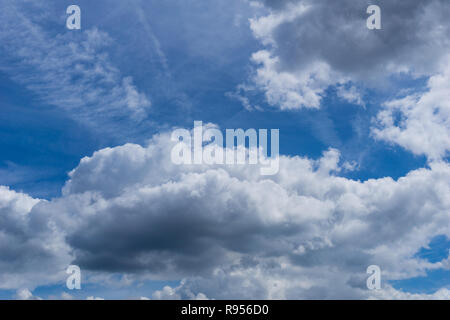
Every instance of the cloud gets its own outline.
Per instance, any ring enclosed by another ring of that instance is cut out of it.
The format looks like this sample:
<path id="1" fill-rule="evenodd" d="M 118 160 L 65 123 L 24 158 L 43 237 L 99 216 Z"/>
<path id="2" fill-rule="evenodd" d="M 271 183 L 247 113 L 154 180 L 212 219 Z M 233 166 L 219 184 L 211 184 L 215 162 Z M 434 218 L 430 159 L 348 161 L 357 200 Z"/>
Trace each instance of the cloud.
<path id="1" fill-rule="evenodd" d="M 64 292 L 62 293 L 61 294 L 61 299 L 64 300 L 73 300 L 73 296 L 68 293 Z"/>
<path id="2" fill-rule="evenodd" d="M 344 100 L 347 101 L 356 105 L 361 105 L 359 106 L 365 107 L 365 103 L 364 103 L 362 95 L 355 86 L 346 87 L 344 86 L 338 86 L 337 89 L 337 95 Z"/>
<path id="3" fill-rule="evenodd" d="M 42 300 L 42 298 L 35 296 L 27 289 L 25 288 L 26 289 L 17 290 L 16 295 L 16 299 L 19 300 Z"/>
<path id="4" fill-rule="evenodd" d="M 190 291 L 189 288 L 185 288 L 185 281 L 182 281 L 179 287 L 173 288 L 169 286 L 165 286 L 162 290 L 158 290 L 153 293 L 152 298 L 155 300 L 182 300 L 180 299 L 187 300 L 208 300 L 208 298 L 202 293 L 195 294 Z"/>
<path id="5" fill-rule="evenodd" d="M 38 285 L 53 283 L 62 278 L 66 265 L 71 259 L 67 246 L 61 233 L 51 221 L 42 220 L 37 216 L 30 213 L 31 209 L 42 201 L 21 193 L 15 192 L 6 187 L 0 186 L 0 289 L 12 289 L 24 287 L 34 287 Z"/>
<path id="6" fill-rule="evenodd" d="M 64 28 L 64 18 L 56 20 L 47 14 L 56 10 L 50 5 L 25 2 L 21 1 L 14 2 L 1 0 L 3 10 L 0 14 L 0 40 L 2 44 L 2 57 L 0 61 L 0 70 L 7 73 L 11 78 L 33 92 L 44 103 L 56 106 L 66 111 L 74 118 L 87 124 L 108 128 L 114 120 L 127 120 L 134 123 L 144 120 L 151 105 L 150 99 L 134 85 L 132 77 L 122 75 L 120 71 L 112 62 L 105 49 L 113 43 L 113 39 L 106 33 L 95 28 L 78 31 L 71 31 Z M 48 25 L 52 23 L 62 24 L 56 33 Z"/>
<path id="7" fill-rule="evenodd" d="M 450 69 L 449 65 L 450 57 L 443 64 L 440 72 L 432 76 L 428 81 L 427 90 L 423 93 L 417 93 L 398 99 L 386 102 L 383 109 L 378 114 L 376 120 L 376 126 L 372 130 L 374 137 L 383 140 L 400 145 L 401 146 L 417 155 L 425 155 L 431 160 L 439 160 L 447 156 L 450 149 Z"/>
<path id="8" fill-rule="evenodd" d="M 85 299 L 88 300 L 104 300 L 106 299 L 99 297 L 89 296 Z"/>
<path id="9" fill-rule="evenodd" d="M 194 300 L 199 298 L 193 295 L 191 290 L 207 290 L 215 293 L 218 298 L 231 297 L 235 299 L 296 299 L 300 298 L 305 299 L 347 299 L 359 299 L 363 297 L 370 300 L 449 300 L 450 290 L 443 288 L 431 294 L 414 294 L 397 290 L 387 284 L 381 290 L 368 291 L 362 288 L 353 288 L 353 292 L 349 289 L 348 285 L 337 278 L 328 277 L 327 270 L 320 270 L 314 277 L 318 277 L 321 271 L 323 278 L 321 285 L 317 285 L 317 280 L 309 281 L 306 273 L 300 274 L 288 274 L 283 276 L 281 272 L 275 276 L 268 273 L 262 273 L 258 270 L 251 269 L 246 272 L 235 271 L 228 273 L 219 270 L 212 278 L 193 278 L 183 281 L 180 286 L 173 288 L 167 286 L 162 290 L 154 292 L 155 298 L 167 300 Z M 296 279 L 294 284 L 292 276 Z"/>
<path id="10" fill-rule="evenodd" d="M 369 299 L 397 300 L 450 300 L 450 290 L 443 288 L 439 290 L 432 294 L 415 294 L 399 291 L 391 287 L 389 287 L 381 291 L 375 291 Z"/>
<path id="11" fill-rule="evenodd" d="M 252 55 L 252 61 L 261 66 L 257 70 L 253 80 L 256 84 L 265 91 L 267 102 L 271 105 L 275 105 L 279 106 L 281 110 L 297 109 L 301 107 L 316 108 L 320 107 L 321 96 L 326 88 L 332 83 L 331 79 L 336 77 L 330 75 L 329 66 L 320 62 L 309 65 L 305 73 L 297 74 L 292 74 L 291 72 L 279 71 L 278 66 L 280 61 L 279 57 L 273 57 L 269 51 L 265 50 L 261 50 Z"/>
<path id="12" fill-rule="evenodd" d="M 442 61 L 448 49 L 448 6 L 441 0 L 422 2 L 379 1 L 383 14 L 383 31 L 370 31 L 365 28 L 367 2 L 344 1 L 264 1 L 269 14 L 251 20 L 251 29 L 266 48 L 253 54 L 252 59 L 258 66 L 252 81 L 264 91 L 269 103 L 282 109 L 318 108 L 327 86 L 336 85 L 338 96 L 353 103 L 364 105 L 357 81 L 372 87 L 374 82 L 405 71 L 413 76 L 430 76 L 427 92 L 387 102 L 378 116 L 374 137 L 398 144 L 418 154 L 425 154 L 430 158 L 429 168 L 418 169 L 397 180 L 385 178 L 356 181 L 337 176 L 341 170 L 351 170 L 356 164 L 341 163 L 339 150 L 329 149 L 318 159 L 281 156 L 279 173 L 274 176 L 260 176 L 258 165 L 248 166 L 205 165 L 175 166 L 170 159 L 172 143 L 168 132 L 157 135 L 145 146 L 130 144 L 100 150 L 85 158 L 72 171 L 60 197 L 45 201 L 0 186 L 0 289 L 32 288 L 45 284 L 65 283 L 65 267 L 74 263 L 81 267 L 84 281 L 109 283 L 109 276 L 120 274 L 125 285 L 150 279 L 182 280 L 178 287 L 165 287 L 152 295 L 152 299 L 377 298 L 448 298 L 448 289 L 442 288 L 430 296 L 397 291 L 386 281 L 423 276 L 428 270 L 449 269 L 449 258 L 433 263 L 414 255 L 438 235 L 450 237 L 449 218 L 450 166 L 442 160 L 449 148 L 448 97 L 449 70 Z M 127 116 L 139 123 L 152 103 L 135 85 L 132 78 L 122 75 L 103 50 L 114 41 L 109 35 L 97 29 L 53 34 L 43 27 L 40 14 L 31 15 L 19 4 L 1 1 L 4 9 L 0 13 L 0 39 L 5 45 L 1 47 L 0 69 L 34 92 L 43 100 L 71 112 L 79 119 L 100 126 Z M 373 292 L 366 290 L 366 267 L 373 264 L 380 265 L 384 290 Z M 250 109 L 256 108 L 242 95 L 240 87 L 234 96 Z M 18 289 L 17 298 L 36 298 L 29 289 Z M 45 10 L 36 7 L 37 12 L 45 16 Z"/>
<path id="13" fill-rule="evenodd" d="M 448 261 L 431 262 L 415 257 L 416 253 L 438 235 L 450 236 L 448 225 L 450 167 L 446 163 L 432 162 L 429 169 L 418 169 L 397 180 L 387 178 L 356 181 L 336 176 L 341 168 L 338 150 L 330 149 L 319 159 L 281 156 L 280 171 L 277 176 L 260 176 L 258 166 L 195 165 L 178 167 L 170 162 L 171 141 L 168 133 L 154 137 L 146 147 L 130 144 L 98 151 L 91 157 L 85 157 L 71 173 L 61 198 L 35 205 L 30 213 L 43 220 L 52 221 L 65 235 L 65 240 L 74 256 L 73 262 L 88 272 L 103 274 L 127 274 L 132 279 L 142 281 L 146 279 L 184 280 L 180 288 L 164 289 L 155 295 L 162 297 L 192 298 L 201 293 L 210 298 L 368 298 L 373 294 L 365 288 L 367 266 L 375 264 L 381 267 L 384 282 L 395 279 L 405 279 L 425 274 L 427 270 L 448 269 Z"/>
<path id="14" fill-rule="evenodd" d="M 406 73 L 414 77 L 432 75 L 437 72 L 444 56 L 449 52 L 450 44 L 447 34 L 450 30 L 450 24 L 447 18 L 450 12 L 447 2 L 443 0 L 421 1 L 377 1 L 382 13 L 382 30 L 369 30 L 366 26 L 368 2 L 364 1 L 345 0 L 341 1 L 311 0 L 262 1 L 269 13 L 249 20 L 255 37 L 266 47 L 253 54 L 252 60 L 258 65 L 252 80 L 265 92 L 268 103 L 283 110 L 304 108 L 318 108 L 327 87 L 349 83 L 362 83 L 367 87 L 379 88 L 395 75 Z"/>

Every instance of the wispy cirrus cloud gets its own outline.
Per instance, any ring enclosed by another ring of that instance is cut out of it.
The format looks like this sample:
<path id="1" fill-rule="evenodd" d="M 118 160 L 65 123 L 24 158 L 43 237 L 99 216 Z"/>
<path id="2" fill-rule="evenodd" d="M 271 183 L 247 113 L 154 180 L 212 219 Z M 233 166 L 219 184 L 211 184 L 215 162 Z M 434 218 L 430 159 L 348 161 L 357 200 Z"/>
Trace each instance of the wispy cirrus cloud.
<path id="1" fill-rule="evenodd" d="M 147 118 L 151 102 L 145 93 L 139 91 L 130 76 L 124 76 L 110 59 L 106 50 L 114 41 L 107 33 L 95 28 L 77 31 L 65 30 L 64 16 L 55 14 L 56 18 L 61 16 L 59 29 L 55 32 L 48 20 L 40 19 L 41 15 L 46 15 L 46 9 L 54 12 L 55 8 L 43 8 L 38 4 L 2 0 L 2 9 L 0 13 L 0 38 L 2 57 L 0 61 L 0 70 L 7 73 L 10 77 L 30 90 L 44 103 L 66 110 L 73 118 L 96 127 L 106 128 L 112 126 L 117 126 L 118 122 L 141 122 Z M 32 11 L 24 5 L 33 6 Z"/>

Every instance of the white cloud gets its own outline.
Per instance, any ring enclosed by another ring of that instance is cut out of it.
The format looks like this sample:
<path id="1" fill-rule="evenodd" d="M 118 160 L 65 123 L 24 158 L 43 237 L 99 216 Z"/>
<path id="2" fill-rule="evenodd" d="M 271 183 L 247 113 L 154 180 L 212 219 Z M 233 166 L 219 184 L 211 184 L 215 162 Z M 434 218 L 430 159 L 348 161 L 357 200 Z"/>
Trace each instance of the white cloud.
<path id="1" fill-rule="evenodd" d="M 432 263 L 413 256 L 436 235 L 450 235 L 448 224 L 450 167 L 446 163 L 433 162 L 430 169 L 418 169 L 395 181 L 391 178 L 373 179 L 361 182 L 334 176 L 340 169 L 339 151 L 331 149 L 319 160 L 281 156 L 279 175 L 268 177 L 259 176 L 258 166 L 175 166 L 170 161 L 171 140 L 168 133 L 153 138 L 146 147 L 130 144 L 98 151 L 92 157 L 84 158 L 72 173 L 61 198 L 36 205 L 31 212 L 34 216 L 53 221 L 66 235 L 66 240 L 76 258 L 74 262 L 90 272 L 128 274 L 134 280 L 157 279 L 185 279 L 180 288 L 165 288 L 153 298 L 194 298 L 201 293 L 210 298 L 367 298 L 372 295 L 365 287 L 367 265 L 376 264 L 381 267 L 384 281 L 409 278 L 425 274 L 426 270 L 448 269 L 448 261 Z"/>
<path id="2" fill-rule="evenodd" d="M 267 100 L 269 104 L 279 106 L 281 110 L 297 109 L 301 107 L 315 108 L 319 108 L 322 94 L 326 88 L 334 82 L 335 76 L 332 75 L 329 66 L 323 63 L 319 62 L 311 64 L 304 70 L 298 72 L 278 71 L 279 57 L 273 57 L 269 51 L 265 50 L 261 50 L 252 55 L 252 60 L 257 64 L 261 66 L 256 71 L 253 81 L 264 90 Z"/>
<path id="3" fill-rule="evenodd" d="M 23 289 L 17 290 L 16 295 L 16 299 L 19 300 L 42 300 L 42 298 L 35 296 L 31 293 L 32 292 L 25 288 Z"/>
<path id="4" fill-rule="evenodd" d="M 85 299 L 88 300 L 104 300 L 106 299 L 99 297 L 89 296 Z"/>
<path id="5" fill-rule="evenodd" d="M 61 294 L 61 299 L 64 300 L 73 300 L 73 296 L 68 293 L 64 292 L 62 293 Z"/>
<path id="6" fill-rule="evenodd" d="M 382 30 L 367 30 L 366 23 L 368 5 L 366 1 L 344 0 L 340 1 L 312 0 L 261 1 L 269 12 L 261 16 L 250 19 L 250 25 L 254 35 L 266 48 L 257 52 L 251 58 L 258 65 L 252 80 L 265 94 L 269 104 L 282 110 L 320 107 L 323 94 L 329 86 L 356 83 L 373 88 L 380 88 L 390 81 L 393 75 L 406 73 L 414 77 L 419 75 L 430 76 L 437 72 L 442 59 L 450 50 L 450 42 L 447 35 L 450 29 L 450 25 L 447 18 L 450 10 L 447 2 L 442 0 L 424 1 L 377 1 L 382 11 Z M 353 103 L 363 104 L 361 100 L 353 92 L 339 95 Z"/>
<path id="7" fill-rule="evenodd" d="M 432 294 L 414 294 L 406 292 L 399 291 L 389 286 L 386 289 L 378 291 L 374 291 L 372 295 L 368 298 L 371 299 L 398 300 L 450 300 L 450 290 L 443 288 L 439 290 Z"/>
<path id="8" fill-rule="evenodd" d="M 365 107 L 365 103 L 364 103 L 362 95 L 355 86 L 345 87 L 347 86 L 338 86 L 337 89 L 337 95 L 344 100 L 354 104 L 357 105 L 361 105 L 359 106 Z"/>
<path id="9" fill-rule="evenodd" d="M 387 102 L 377 116 L 377 123 L 378 127 L 372 129 L 375 137 L 390 142 L 395 143 L 418 155 L 425 155 L 431 160 L 437 160 L 441 159 L 447 155 L 450 148 L 450 68 L 448 63 L 450 58 L 447 58 L 446 62 L 442 66 L 442 71 L 429 79 L 426 92 L 409 95 L 403 98 Z"/>
<path id="10" fill-rule="evenodd" d="M 180 299 L 189 300 L 208 300 L 205 294 L 201 293 L 194 294 L 190 289 L 185 287 L 185 281 L 182 281 L 178 287 L 174 288 L 169 286 L 165 286 L 162 290 L 158 290 L 154 292 L 152 296 L 154 300 L 182 300 Z"/>

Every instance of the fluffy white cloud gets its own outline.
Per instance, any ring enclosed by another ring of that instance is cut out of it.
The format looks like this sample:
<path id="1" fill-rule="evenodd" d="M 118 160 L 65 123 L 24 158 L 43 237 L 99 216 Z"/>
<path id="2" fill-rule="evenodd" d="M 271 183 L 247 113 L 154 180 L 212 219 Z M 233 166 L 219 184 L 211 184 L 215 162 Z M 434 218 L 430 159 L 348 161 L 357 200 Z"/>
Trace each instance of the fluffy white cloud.
<path id="1" fill-rule="evenodd" d="M 326 88 L 334 82 L 336 75 L 333 76 L 328 65 L 320 62 L 314 63 L 310 65 L 300 72 L 294 73 L 287 71 L 279 71 L 278 68 L 281 60 L 277 57 L 273 57 L 269 51 L 265 50 L 261 50 L 252 55 L 252 60 L 262 67 L 257 69 L 256 74 L 253 79 L 256 84 L 264 90 L 267 100 L 269 104 L 279 106 L 282 110 L 297 109 L 301 107 L 317 108 L 320 107 L 321 96 Z"/>
<path id="2" fill-rule="evenodd" d="M 17 290 L 16 295 L 16 299 L 19 300 L 42 300 L 42 298 L 35 296 L 31 293 L 31 291 L 25 288 L 23 289 Z"/>
<path id="3" fill-rule="evenodd" d="M 449 56 L 442 65 L 442 71 L 430 78 L 428 82 L 427 90 L 423 93 L 412 94 L 400 99 L 387 102 L 377 116 L 377 121 L 378 127 L 373 129 L 374 137 L 398 144 L 418 155 L 425 155 L 431 160 L 438 160 L 448 155 L 450 148 L 450 58 Z"/>
<path id="4" fill-rule="evenodd" d="M 137 279 L 185 279 L 179 288 L 166 288 L 153 297 L 194 298 L 201 293 L 210 298 L 368 298 L 374 294 L 365 288 L 367 266 L 374 264 L 381 266 L 383 281 L 424 275 L 427 270 L 449 268 L 448 260 L 432 263 L 413 255 L 437 235 L 450 236 L 448 212 L 450 208 L 450 168 L 447 163 L 433 162 L 429 169 L 418 169 L 395 181 L 391 178 L 373 179 L 363 182 L 351 180 L 334 175 L 340 170 L 338 151 L 331 149 L 319 160 L 281 156 L 280 171 L 276 176 L 260 176 L 258 166 L 206 166 L 198 165 L 176 166 L 170 162 L 170 151 L 173 145 L 167 133 L 152 138 L 147 147 L 130 144 L 98 151 L 91 157 L 84 158 L 71 173 L 61 198 L 35 205 L 31 214 L 54 223 L 62 231 L 75 257 L 74 263 L 91 272 L 128 274 Z"/>
<path id="5" fill-rule="evenodd" d="M 261 1 L 268 10 L 267 14 L 250 20 L 251 27 L 255 36 L 266 48 L 255 53 L 251 59 L 258 65 L 253 81 L 265 92 L 268 103 L 281 109 L 318 108 L 325 90 L 332 85 L 341 85 L 348 82 L 358 82 L 370 87 L 380 87 L 394 75 L 404 73 L 431 76 L 438 70 L 443 57 L 449 52 L 450 46 L 448 35 L 450 24 L 447 18 L 450 13 L 448 3 L 444 0 L 420 1 L 381 0 L 376 2 L 382 9 L 382 30 L 369 30 L 366 26 L 368 2 L 360 0 L 327 1 L 323 0 L 297 0 L 275 1 Z M 355 103 L 354 94 L 341 96 Z"/>
<path id="6" fill-rule="evenodd" d="M 168 133 L 153 137 L 146 147 L 130 144 L 98 151 L 93 156 L 82 159 L 78 167 L 73 170 L 60 198 L 43 201 L 0 187 L 0 217 L 1 221 L 0 274 L 2 288 L 31 288 L 39 284 L 64 283 L 66 278 L 65 269 L 71 263 L 81 266 L 84 281 L 107 283 L 111 274 L 125 274 L 127 284 L 150 279 L 169 280 L 184 279 L 180 286 L 156 292 L 153 298 L 195 299 L 206 298 L 361 298 L 417 297 L 385 286 L 384 294 L 366 290 L 366 267 L 373 264 L 381 266 L 383 282 L 425 275 L 427 270 L 450 269 L 449 259 L 433 263 L 416 257 L 415 253 L 437 235 L 450 236 L 448 212 L 450 208 L 450 166 L 443 162 L 431 162 L 429 169 L 418 169 L 397 180 L 387 178 L 356 181 L 336 176 L 341 168 L 338 150 L 330 149 L 319 160 L 281 156 L 279 173 L 274 176 L 260 176 L 258 165 L 174 165 L 169 158 L 173 144 Z M 430 298 L 438 298 L 445 292 L 444 288 Z"/>
<path id="7" fill-rule="evenodd" d="M 169 286 L 165 286 L 162 290 L 158 290 L 153 293 L 152 298 L 155 300 L 182 300 L 180 299 L 189 300 L 209 300 L 203 293 L 194 294 L 189 288 L 185 288 L 185 281 L 182 281 L 179 287 L 173 288 Z"/>
<path id="8" fill-rule="evenodd" d="M 388 287 L 383 290 L 373 292 L 372 296 L 369 297 L 369 299 L 373 299 L 396 300 L 450 300 L 450 290 L 444 288 L 439 290 L 432 294 L 413 294 L 396 290 L 392 287 Z"/>
<path id="9" fill-rule="evenodd" d="M 104 298 L 91 296 L 89 296 L 85 299 L 88 300 L 104 300 Z"/>

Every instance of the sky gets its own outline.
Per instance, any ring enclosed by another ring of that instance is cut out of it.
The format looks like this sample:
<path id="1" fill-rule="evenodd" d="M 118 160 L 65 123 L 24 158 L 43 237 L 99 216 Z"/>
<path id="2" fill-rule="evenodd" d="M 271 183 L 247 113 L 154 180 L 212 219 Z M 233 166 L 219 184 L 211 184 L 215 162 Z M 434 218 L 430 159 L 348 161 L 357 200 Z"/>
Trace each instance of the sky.
<path id="1" fill-rule="evenodd" d="M 448 299 L 450 295 L 450 38 L 450 7 L 446 0 L 344 0 L 338 1 L 314 0 L 166 0 L 50 1 L 0 0 L 0 275 L 0 299 L 401 299 Z M 194 120 L 225 133 L 227 129 L 279 129 L 279 168 L 275 175 L 260 175 L 260 165 L 176 164 L 170 156 L 176 142 L 171 138 L 175 128 L 194 129 Z M 67 266 L 76 264 L 81 270 L 81 290 L 67 289 Z M 75 3 L 81 9 L 81 29 L 68 30 L 66 9 Z M 381 11 L 381 29 L 367 29 L 368 5 L 377 4 Z M 374 264 L 381 269 L 381 288 L 369 291 L 367 268 Z"/>

